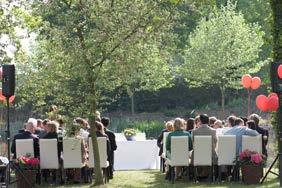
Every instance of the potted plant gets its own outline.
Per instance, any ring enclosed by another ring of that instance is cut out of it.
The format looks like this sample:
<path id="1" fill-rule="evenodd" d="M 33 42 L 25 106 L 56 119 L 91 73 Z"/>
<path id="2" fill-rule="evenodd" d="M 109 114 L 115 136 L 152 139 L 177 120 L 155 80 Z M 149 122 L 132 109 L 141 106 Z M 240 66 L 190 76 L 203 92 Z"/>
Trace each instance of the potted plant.
<path id="1" fill-rule="evenodd" d="M 125 128 L 123 132 L 125 136 L 128 141 L 135 141 L 136 139 L 137 130 L 132 128 Z"/>
<path id="2" fill-rule="evenodd" d="M 23 188 L 34 187 L 36 182 L 36 177 L 39 167 L 39 165 L 40 163 L 38 158 L 30 157 L 31 156 L 27 154 L 26 156 L 21 156 L 16 159 L 16 165 L 17 165 L 19 169 L 18 173 L 16 170 L 17 182 L 17 187 L 19 188 Z"/>
<path id="3" fill-rule="evenodd" d="M 237 163 L 238 161 L 240 168 L 241 166 L 242 177 L 242 181 L 246 184 L 255 184 L 259 183 L 263 175 L 263 168 L 265 164 L 266 160 L 265 156 L 257 152 L 246 150 L 245 150 L 241 152 L 237 159 Z"/>

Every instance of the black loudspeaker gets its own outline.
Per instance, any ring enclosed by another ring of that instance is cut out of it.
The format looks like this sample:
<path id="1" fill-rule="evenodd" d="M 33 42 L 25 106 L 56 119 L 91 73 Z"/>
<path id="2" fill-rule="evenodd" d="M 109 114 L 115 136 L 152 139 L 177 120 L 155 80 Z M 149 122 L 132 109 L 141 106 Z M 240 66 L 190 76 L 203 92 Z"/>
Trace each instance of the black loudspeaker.
<path id="1" fill-rule="evenodd" d="M 6 64 L 8 65 L 2 65 L 2 92 L 3 96 L 7 97 L 8 98 L 14 95 L 15 89 L 15 66 L 11 64 Z"/>
<path id="2" fill-rule="evenodd" d="M 271 83 L 272 91 L 278 93 L 278 94 L 282 94 L 282 79 L 279 78 L 278 75 L 277 71 L 280 64 L 281 66 L 282 62 L 272 62 L 270 65 L 270 73 Z"/>

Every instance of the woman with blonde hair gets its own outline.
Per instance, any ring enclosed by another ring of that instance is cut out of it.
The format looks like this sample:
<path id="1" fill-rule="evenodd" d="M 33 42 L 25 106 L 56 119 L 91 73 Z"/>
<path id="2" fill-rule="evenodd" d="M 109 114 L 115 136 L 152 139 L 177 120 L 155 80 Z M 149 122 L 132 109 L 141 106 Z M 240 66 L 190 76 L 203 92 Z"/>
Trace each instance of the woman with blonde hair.
<path id="1" fill-rule="evenodd" d="M 170 159 L 171 157 L 171 137 L 174 136 L 187 136 L 188 138 L 188 147 L 189 151 L 193 149 L 192 142 L 192 138 L 190 133 L 184 130 L 185 128 L 185 120 L 181 118 L 176 118 L 173 125 L 174 131 L 168 134 L 168 136 L 166 142 L 166 157 Z M 181 173 L 181 167 L 176 167 L 176 180 L 180 178 L 181 178 L 180 171 Z M 189 157 L 190 156 L 187 156 L 187 161 Z M 170 174 L 170 172 L 167 173 Z"/>
<path id="2" fill-rule="evenodd" d="M 49 121 L 47 124 L 47 131 L 46 135 L 45 135 L 41 138 L 46 139 L 57 139 L 57 142 L 58 140 L 58 133 L 57 133 L 59 125 L 57 122 L 53 121 Z M 62 142 L 58 142 L 58 151 L 58 157 L 60 158 L 62 150 L 63 149 Z"/>
<path id="3" fill-rule="evenodd" d="M 161 156 L 163 152 L 164 134 L 165 132 L 169 132 L 173 131 L 173 121 L 171 120 L 166 122 L 165 123 L 165 129 L 163 129 L 158 137 L 157 142 L 158 148 L 159 146 L 159 156 Z M 161 161 L 163 168 L 164 166 L 164 161 Z M 162 157 L 161 159 L 163 159 Z M 164 169 L 163 170 L 164 172 Z"/>

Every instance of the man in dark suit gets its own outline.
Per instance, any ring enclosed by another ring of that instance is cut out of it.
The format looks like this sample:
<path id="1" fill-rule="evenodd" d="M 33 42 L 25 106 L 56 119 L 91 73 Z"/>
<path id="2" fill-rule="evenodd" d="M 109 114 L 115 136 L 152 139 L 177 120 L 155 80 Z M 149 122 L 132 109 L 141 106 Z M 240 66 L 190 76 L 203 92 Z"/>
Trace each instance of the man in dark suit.
<path id="1" fill-rule="evenodd" d="M 268 130 L 264 129 L 263 128 L 259 126 L 259 122 L 260 118 L 259 115 L 255 114 L 251 114 L 249 118 L 249 120 L 253 120 L 255 123 L 256 131 L 260 134 L 262 135 L 262 152 L 266 157 L 268 156 L 266 147 L 268 142 L 269 133 Z"/>
<path id="2" fill-rule="evenodd" d="M 113 178 L 114 164 L 114 152 L 117 148 L 115 137 L 115 134 L 111 131 L 108 129 L 107 128 L 108 124 L 109 126 L 110 121 L 108 117 L 103 117 L 101 120 L 101 121 L 105 128 L 105 132 L 109 139 L 111 147 L 111 151 L 109 157 L 108 155 L 109 159 L 109 178 L 111 179 Z"/>
<path id="3" fill-rule="evenodd" d="M 11 148 L 11 153 L 15 154 L 14 155 L 14 159 L 15 158 L 20 156 L 16 156 L 16 140 L 19 139 L 33 139 L 34 143 L 34 155 L 35 157 L 39 157 L 39 141 L 38 137 L 34 135 L 35 130 L 36 128 L 32 122 L 28 122 L 26 125 L 25 131 L 14 136 L 14 137 Z"/>

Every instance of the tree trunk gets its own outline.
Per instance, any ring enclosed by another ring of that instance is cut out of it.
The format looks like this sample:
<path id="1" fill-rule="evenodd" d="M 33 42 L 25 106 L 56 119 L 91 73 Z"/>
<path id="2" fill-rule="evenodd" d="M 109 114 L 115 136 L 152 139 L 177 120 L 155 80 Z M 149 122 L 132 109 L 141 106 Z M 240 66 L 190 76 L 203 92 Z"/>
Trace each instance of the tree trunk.
<path id="1" fill-rule="evenodd" d="M 134 93 L 133 91 L 131 97 L 130 95 L 131 103 L 131 114 L 134 115 L 135 114 L 135 110 L 134 99 Z"/>
<path id="2" fill-rule="evenodd" d="M 94 159 L 94 186 L 98 185 L 102 185 L 104 184 L 102 172 L 100 165 L 100 158 L 99 154 L 98 143 L 96 133 L 95 121 L 96 117 L 95 118 L 96 110 L 96 102 L 95 87 L 94 83 L 92 83 L 93 87 L 92 89 L 93 93 L 91 97 L 92 97 L 90 101 L 91 105 L 89 121 L 90 128 L 90 132 L 92 143 Z"/>
<path id="3" fill-rule="evenodd" d="M 225 87 L 220 87 L 221 95 L 221 103 L 222 113 L 222 117 L 224 117 L 225 113 Z"/>

